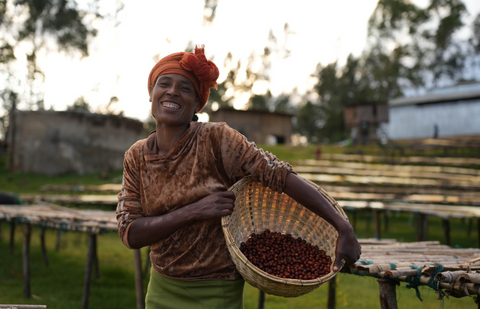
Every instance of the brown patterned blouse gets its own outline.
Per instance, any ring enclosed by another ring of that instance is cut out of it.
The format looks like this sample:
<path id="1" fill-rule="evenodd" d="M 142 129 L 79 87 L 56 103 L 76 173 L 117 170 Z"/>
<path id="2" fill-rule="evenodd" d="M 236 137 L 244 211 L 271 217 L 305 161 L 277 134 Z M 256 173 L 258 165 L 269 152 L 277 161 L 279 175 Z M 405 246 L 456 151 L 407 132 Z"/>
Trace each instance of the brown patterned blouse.
<path id="1" fill-rule="evenodd" d="M 129 249 L 128 236 L 130 225 L 138 217 L 163 215 L 215 192 L 224 191 L 243 177 L 250 174 L 253 179 L 274 190 L 282 193 L 287 173 L 292 171 L 291 165 L 278 160 L 274 155 L 256 148 L 255 144 L 247 141 L 245 137 L 224 123 L 209 123 L 191 122 L 188 129 L 165 157 L 157 154 L 156 135 L 152 133 L 148 138 L 137 142 L 125 153 L 122 191 L 118 195 L 117 218 L 120 238 Z M 231 259 L 224 238 L 219 218 L 201 221 L 196 221 L 181 228 L 168 237 L 151 245 L 150 255 L 153 267 L 158 273 L 171 278 L 182 280 L 214 280 L 218 279 L 233 280 L 240 277 Z"/>

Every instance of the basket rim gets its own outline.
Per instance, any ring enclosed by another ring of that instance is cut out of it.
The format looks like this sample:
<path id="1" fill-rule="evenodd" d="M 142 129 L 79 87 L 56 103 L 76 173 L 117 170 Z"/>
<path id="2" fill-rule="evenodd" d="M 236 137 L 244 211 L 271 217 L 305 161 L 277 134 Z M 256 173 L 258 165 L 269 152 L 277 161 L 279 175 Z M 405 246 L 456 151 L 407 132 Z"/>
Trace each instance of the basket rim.
<path id="1" fill-rule="evenodd" d="M 340 272 L 344 265 L 344 261 L 342 261 L 342 265 L 337 271 L 333 271 L 333 265 L 329 273 L 321 277 L 314 279 L 306 280 L 300 279 L 282 278 L 272 275 L 260 269 L 247 259 L 236 245 L 229 228 L 229 224 L 228 219 L 230 215 L 221 218 L 222 227 L 227 244 L 232 249 L 229 253 L 234 253 L 238 261 L 240 261 L 256 274 L 275 282 L 280 283 L 297 286 L 313 286 L 320 285 L 334 277 L 338 273 Z M 306 179 L 304 179 L 324 196 L 330 204 L 342 217 L 348 221 L 348 218 L 344 211 L 334 199 L 322 188 L 318 185 Z M 229 192 L 236 189 L 240 189 L 252 182 L 253 182 L 250 175 L 244 177 L 229 188 Z"/>

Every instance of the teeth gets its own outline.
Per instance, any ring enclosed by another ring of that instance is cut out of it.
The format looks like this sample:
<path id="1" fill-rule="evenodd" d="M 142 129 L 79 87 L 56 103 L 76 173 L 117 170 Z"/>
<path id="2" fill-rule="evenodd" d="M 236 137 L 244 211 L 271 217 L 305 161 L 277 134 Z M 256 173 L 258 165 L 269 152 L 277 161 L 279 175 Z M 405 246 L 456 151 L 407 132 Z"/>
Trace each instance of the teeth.
<path id="1" fill-rule="evenodd" d="M 180 110 L 180 106 L 178 104 L 169 102 L 164 102 L 161 104 L 165 107 L 173 108 L 178 110 L 179 108 Z"/>

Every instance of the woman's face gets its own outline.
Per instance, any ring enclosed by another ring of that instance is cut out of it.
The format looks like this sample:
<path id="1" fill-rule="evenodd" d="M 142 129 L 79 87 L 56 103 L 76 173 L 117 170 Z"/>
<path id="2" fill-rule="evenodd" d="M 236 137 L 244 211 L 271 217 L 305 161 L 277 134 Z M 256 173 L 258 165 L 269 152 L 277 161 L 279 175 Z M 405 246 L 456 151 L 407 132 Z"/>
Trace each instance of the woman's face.
<path id="1" fill-rule="evenodd" d="M 200 101 L 197 96 L 195 88 L 192 82 L 185 76 L 178 74 L 166 74 L 158 77 L 154 86 L 150 94 L 150 100 L 152 103 L 152 113 L 156 120 L 157 124 L 161 124 L 171 126 L 182 126 L 188 124 L 191 120 L 195 112 L 197 112 L 200 107 Z"/>

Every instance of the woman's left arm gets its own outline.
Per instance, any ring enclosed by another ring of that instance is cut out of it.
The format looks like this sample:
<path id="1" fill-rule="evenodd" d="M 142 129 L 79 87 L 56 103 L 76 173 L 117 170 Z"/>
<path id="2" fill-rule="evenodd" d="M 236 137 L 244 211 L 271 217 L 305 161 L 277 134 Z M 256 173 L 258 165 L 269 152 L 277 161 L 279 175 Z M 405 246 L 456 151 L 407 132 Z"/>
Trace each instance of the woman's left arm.
<path id="1" fill-rule="evenodd" d="M 353 228 L 348 221 L 335 211 L 328 201 L 324 198 L 320 192 L 300 177 L 293 173 L 288 173 L 285 184 L 284 192 L 301 204 L 330 223 L 339 233 L 339 237 L 337 241 L 336 252 L 336 259 L 334 263 L 334 270 L 336 271 L 340 269 L 342 263 L 342 259 L 345 259 L 345 267 L 348 267 L 357 261 L 361 253 L 361 248 L 355 236 Z"/>

